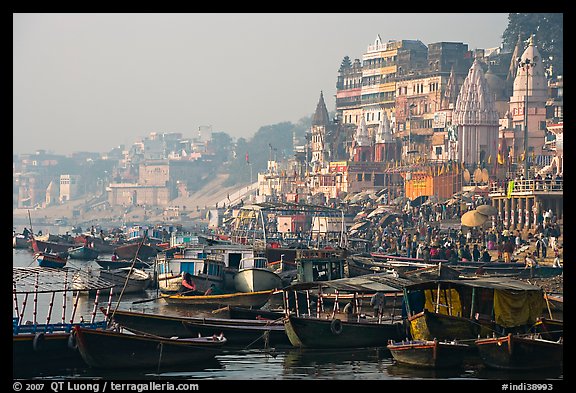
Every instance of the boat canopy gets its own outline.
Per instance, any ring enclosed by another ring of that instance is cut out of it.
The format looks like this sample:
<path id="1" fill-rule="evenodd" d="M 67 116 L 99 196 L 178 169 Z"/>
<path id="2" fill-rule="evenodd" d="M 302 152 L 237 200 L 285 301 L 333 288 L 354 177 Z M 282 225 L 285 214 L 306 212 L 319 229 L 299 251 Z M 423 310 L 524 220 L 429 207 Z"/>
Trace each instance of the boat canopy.
<path id="1" fill-rule="evenodd" d="M 436 280 L 432 280 L 410 284 L 406 286 L 406 290 L 430 289 L 434 289 L 440 284 L 451 284 L 452 286 L 471 287 L 499 290 L 533 291 L 538 292 L 542 292 L 542 288 L 535 285 L 529 284 L 517 279 L 509 277 L 481 277 L 477 278 L 444 279 Z"/>
<path id="2" fill-rule="evenodd" d="M 392 273 L 385 272 L 365 275 L 349 278 L 344 278 L 326 281 L 321 281 L 301 283 L 295 283 L 285 288 L 285 290 L 301 290 L 321 287 L 334 289 L 343 292 L 373 293 L 376 292 L 401 292 L 403 287 L 412 283 L 412 281 L 399 277 Z"/>

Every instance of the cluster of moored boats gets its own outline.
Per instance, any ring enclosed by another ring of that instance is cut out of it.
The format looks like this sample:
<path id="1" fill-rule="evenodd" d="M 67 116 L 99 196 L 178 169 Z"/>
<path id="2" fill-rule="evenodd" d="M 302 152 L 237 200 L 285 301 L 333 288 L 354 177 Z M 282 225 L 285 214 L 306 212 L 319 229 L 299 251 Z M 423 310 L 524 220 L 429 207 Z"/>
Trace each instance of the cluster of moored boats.
<path id="1" fill-rule="evenodd" d="M 356 348 L 387 348 L 396 362 L 417 367 L 436 368 L 459 367 L 467 364 L 509 370 L 563 368 L 563 326 L 561 294 L 551 294 L 518 278 L 561 274 L 561 270 L 538 270 L 506 264 L 451 263 L 377 254 L 350 255 L 346 249 L 334 244 L 321 244 L 319 236 L 312 242 L 289 245 L 274 241 L 258 243 L 221 241 L 215 238 L 193 236 L 195 241 L 184 244 L 151 244 L 142 239 L 136 243 L 136 254 L 107 261 L 104 267 L 97 258 L 76 264 L 67 259 L 64 265 L 43 266 L 38 258 L 46 253 L 32 236 L 38 267 L 13 267 L 14 294 L 13 341 L 14 374 L 32 359 L 39 363 L 69 362 L 97 368 L 158 368 L 210 359 L 229 347 L 294 347 L 306 349 Z M 72 293 L 73 305 L 63 305 L 62 319 L 56 324 L 49 314 L 44 324 L 36 319 L 37 310 L 26 306 L 29 297 L 62 295 L 65 300 Z M 161 303 L 162 312 L 131 311 L 112 305 L 114 301 L 140 280 L 142 285 L 135 292 L 155 288 L 133 304 L 153 301 Z M 96 301 L 89 322 L 77 318 L 77 299 L 81 294 L 109 300 L 103 307 Z M 156 249 L 153 257 L 137 254 L 145 245 Z M 170 310 L 174 306 L 191 310 L 187 317 Z M 92 266 L 98 264 L 99 275 L 95 275 L 83 265 Z M 26 321 L 26 315 L 35 315 L 32 321 Z M 110 274 L 121 270 L 125 275 Z"/>

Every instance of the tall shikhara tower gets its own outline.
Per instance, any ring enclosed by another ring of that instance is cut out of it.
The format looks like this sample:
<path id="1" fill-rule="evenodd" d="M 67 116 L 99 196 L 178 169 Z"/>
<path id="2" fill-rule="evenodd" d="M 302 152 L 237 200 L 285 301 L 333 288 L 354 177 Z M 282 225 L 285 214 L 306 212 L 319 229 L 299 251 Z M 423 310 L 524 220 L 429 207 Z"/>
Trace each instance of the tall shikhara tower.
<path id="1" fill-rule="evenodd" d="M 478 59 L 476 58 L 460 90 L 456 103 L 453 115 L 453 124 L 458 125 L 457 140 L 457 160 L 462 163 L 470 165 L 475 165 L 488 162 L 490 157 L 493 163 L 496 158 L 498 141 L 499 117 L 489 87 Z"/>
<path id="2" fill-rule="evenodd" d="M 312 164 L 317 172 L 329 158 L 330 153 L 327 138 L 331 130 L 330 128 L 331 124 L 325 102 L 323 97 L 323 93 L 321 91 L 319 101 L 311 123 L 311 142 Z"/>

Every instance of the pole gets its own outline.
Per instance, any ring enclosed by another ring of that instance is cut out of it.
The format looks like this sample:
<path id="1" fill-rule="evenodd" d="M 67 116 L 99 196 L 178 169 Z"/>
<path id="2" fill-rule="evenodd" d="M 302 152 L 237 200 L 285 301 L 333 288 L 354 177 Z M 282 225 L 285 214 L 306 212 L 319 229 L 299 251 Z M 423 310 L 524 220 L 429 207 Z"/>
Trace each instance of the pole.
<path id="1" fill-rule="evenodd" d="M 526 89 L 525 93 L 524 114 L 524 180 L 528 180 L 528 134 L 528 76 L 529 64 L 527 61 L 526 68 Z"/>

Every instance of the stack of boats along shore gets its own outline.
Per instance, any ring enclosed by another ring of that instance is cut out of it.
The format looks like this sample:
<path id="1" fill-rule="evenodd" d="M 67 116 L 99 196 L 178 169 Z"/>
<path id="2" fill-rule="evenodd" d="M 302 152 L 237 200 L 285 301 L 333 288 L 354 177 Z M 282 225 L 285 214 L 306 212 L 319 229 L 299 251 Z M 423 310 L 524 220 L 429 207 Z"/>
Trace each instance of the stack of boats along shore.
<path id="1" fill-rule="evenodd" d="M 399 364 L 424 368 L 484 367 L 509 370 L 553 369 L 561 375 L 563 364 L 563 323 L 561 302 L 552 294 L 511 274 L 470 274 L 444 261 L 425 264 L 392 256 L 353 255 L 345 246 L 341 210 L 321 206 L 305 206 L 293 204 L 245 205 L 240 211 L 229 239 L 190 234 L 191 241 L 184 243 L 174 242 L 159 250 L 143 269 L 153 278 L 144 297 L 131 303 L 158 302 L 161 312 L 134 311 L 118 302 L 130 276 L 123 286 L 106 279 L 106 275 L 94 276 L 69 264 L 62 267 L 13 267 L 14 292 L 13 341 L 14 376 L 33 359 L 39 365 L 82 362 L 92 368 L 121 368 L 158 369 L 183 363 L 206 362 L 231 347 L 326 349 L 384 347 Z M 42 297 L 68 299 L 67 293 L 73 293 L 72 304 L 62 303 L 62 318 L 47 315 L 44 323 L 37 318 L 36 306 Z M 311 217 L 295 222 L 308 230 L 272 231 L 280 217 Z M 78 319 L 78 295 L 97 300 L 89 321 Z M 356 266 L 369 266 L 364 274 L 350 274 L 351 261 Z M 123 267 L 130 272 L 141 258 L 117 262 L 134 262 Z M 32 307 L 27 300 L 31 295 L 38 299 Z M 175 312 L 183 307 L 189 311 L 188 316 Z M 107 303 L 99 304 L 97 299 L 106 299 Z"/>

